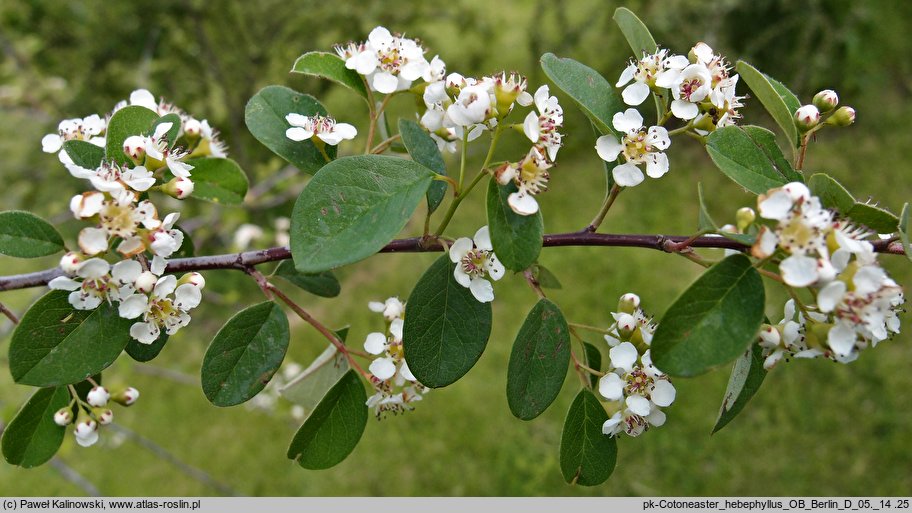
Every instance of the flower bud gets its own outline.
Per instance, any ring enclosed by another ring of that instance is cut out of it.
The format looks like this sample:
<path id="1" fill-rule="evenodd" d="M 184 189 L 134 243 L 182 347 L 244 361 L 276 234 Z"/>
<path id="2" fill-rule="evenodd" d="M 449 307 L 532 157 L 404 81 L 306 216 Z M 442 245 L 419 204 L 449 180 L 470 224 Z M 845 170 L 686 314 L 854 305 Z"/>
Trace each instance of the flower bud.
<path id="1" fill-rule="evenodd" d="M 140 163 L 145 155 L 145 145 L 146 141 L 145 137 L 137 135 L 133 135 L 124 140 L 123 147 L 123 152 L 129 156 L 135 163 Z"/>
<path id="2" fill-rule="evenodd" d="M 140 395 L 139 391 L 132 387 L 130 387 L 120 391 L 115 392 L 112 396 L 112 400 L 117 403 L 124 406 L 130 406 L 135 403 L 138 399 Z"/>
<path id="3" fill-rule="evenodd" d="M 801 131 L 806 131 L 814 127 L 819 123 L 820 117 L 820 111 L 813 105 L 804 105 L 797 110 L 794 117 L 795 119 L 796 125 Z"/>
<path id="4" fill-rule="evenodd" d="M 184 199 L 190 196 L 194 190 L 194 183 L 189 179 L 180 177 L 176 177 L 162 186 L 161 187 L 161 191 L 166 194 L 177 199 Z"/>
<path id="5" fill-rule="evenodd" d="M 755 221 L 756 217 L 755 211 L 751 208 L 747 207 L 743 207 L 738 210 L 736 214 L 736 220 L 738 229 L 743 232 L 749 226 Z"/>
<path id="6" fill-rule="evenodd" d="M 68 275 L 73 275 L 76 273 L 84 259 L 83 255 L 77 252 L 68 252 L 60 259 L 60 268 Z"/>
<path id="7" fill-rule="evenodd" d="M 156 275 L 149 271 L 144 271 L 138 276 L 134 282 L 134 287 L 138 292 L 149 293 L 153 290 L 158 278 Z"/>
<path id="8" fill-rule="evenodd" d="M 72 408 L 68 407 L 64 407 L 57 411 L 54 415 L 54 421 L 57 425 L 61 426 L 65 426 L 71 424 L 73 420 Z"/>
<path id="9" fill-rule="evenodd" d="M 635 319 L 632 315 L 625 313 L 620 313 L 617 318 L 617 330 L 622 340 L 629 340 L 634 331 L 638 327 Z"/>
<path id="10" fill-rule="evenodd" d="M 640 297 L 633 293 L 626 293 L 620 297 L 618 304 L 618 311 L 627 314 L 633 314 L 640 305 Z"/>
<path id="11" fill-rule="evenodd" d="M 762 345 L 766 347 L 775 347 L 779 345 L 781 338 L 780 332 L 774 327 L 765 323 L 761 328 L 759 335 L 760 340 Z"/>
<path id="12" fill-rule="evenodd" d="M 856 114 L 854 108 L 847 106 L 843 106 L 836 110 L 826 121 L 827 124 L 838 126 L 848 126 L 854 123 Z"/>
<path id="13" fill-rule="evenodd" d="M 94 408 L 93 413 L 97 420 L 100 425 L 108 425 L 112 423 L 114 418 L 113 411 L 107 408 Z"/>
<path id="14" fill-rule="evenodd" d="M 184 121 L 183 127 L 185 135 L 189 138 L 195 138 L 200 136 L 202 130 L 202 126 L 200 121 L 194 118 L 190 118 Z"/>
<path id="15" fill-rule="evenodd" d="M 103 407 L 107 404 L 111 397 L 111 396 L 107 389 L 101 386 L 96 386 L 91 389 L 87 395 L 86 400 L 92 407 Z"/>
<path id="16" fill-rule="evenodd" d="M 200 273 L 196 272 L 191 272 L 183 275 L 178 281 L 178 286 L 189 283 L 196 286 L 200 288 L 204 287 L 206 282 L 204 278 Z"/>
<path id="17" fill-rule="evenodd" d="M 838 104 L 838 96 L 835 91 L 827 89 L 819 92 L 813 97 L 813 105 L 817 107 L 821 113 L 831 112 Z"/>
<path id="18" fill-rule="evenodd" d="M 74 431 L 77 443 L 83 447 L 88 447 L 94 445 L 98 440 L 98 425 L 85 411 L 80 411 Z"/>

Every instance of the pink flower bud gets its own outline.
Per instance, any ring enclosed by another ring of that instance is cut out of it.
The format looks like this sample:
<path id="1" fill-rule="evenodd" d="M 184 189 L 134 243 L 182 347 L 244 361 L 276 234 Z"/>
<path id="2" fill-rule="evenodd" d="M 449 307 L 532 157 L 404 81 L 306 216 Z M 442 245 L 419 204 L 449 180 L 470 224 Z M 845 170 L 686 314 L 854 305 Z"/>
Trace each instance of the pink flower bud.
<path id="1" fill-rule="evenodd" d="M 153 290 L 158 278 L 156 275 L 148 271 L 144 271 L 135 279 L 134 286 L 138 292 L 149 293 Z"/>
<path id="2" fill-rule="evenodd" d="M 87 395 L 86 400 L 91 406 L 98 407 L 104 407 L 109 401 L 111 396 L 107 389 L 101 386 L 97 386 L 92 388 Z"/>
<path id="3" fill-rule="evenodd" d="M 184 199 L 190 196 L 194 190 L 194 183 L 189 179 L 180 177 L 176 177 L 161 187 L 162 192 L 177 199 Z"/>
<path id="4" fill-rule="evenodd" d="M 145 147 L 146 139 L 141 136 L 135 135 L 127 138 L 123 144 L 123 151 L 135 161 L 138 161 L 145 156 Z"/>
<path id="5" fill-rule="evenodd" d="M 839 101 L 838 96 L 834 90 L 823 90 L 816 94 L 813 99 L 813 104 L 822 112 L 828 112 L 832 110 L 837 106 Z"/>
<path id="6" fill-rule="evenodd" d="M 191 272 L 182 276 L 178 281 L 178 285 L 182 285 L 188 283 L 196 286 L 200 288 L 204 287 L 206 282 L 204 277 L 200 273 L 196 272 Z"/>
<path id="7" fill-rule="evenodd" d="M 849 126 L 855 122 L 856 112 L 852 107 L 844 106 L 838 109 L 827 119 L 826 123 L 835 126 Z"/>
<path id="8" fill-rule="evenodd" d="M 75 275 L 83 260 L 83 255 L 76 252 L 68 252 L 60 259 L 60 266 L 64 273 L 68 275 Z"/>
<path id="9" fill-rule="evenodd" d="M 140 395 L 139 391 L 132 387 L 130 387 L 118 392 L 113 395 L 112 400 L 124 406 L 129 406 L 135 403 L 138 399 Z"/>
<path id="10" fill-rule="evenodd" d="M 73 422 L 73 416 L 72 411 L 70 407 L 64 407 L 57 411 L 54 415 L 54 421 L 57 425 L 61 426 L 65 426 Z"/>
<path id="11" fill-rule="evenodd" d="M 191 137 L 198 137 L 201 133 L 202 128 L 200 122 L 194 118 L 190 118 L 185 121 L 183 126 L 185 134 Z"/>
<path id="12" fill-rule="evenodd" d="M 621 296 L 619 300 L 618 307 L 618 311 L 626 314 L 630 314 L 634 313 L 640 304 L 640 297 L 633 293 L 628 293 Z"/>
<path id="13" fill-rule="evenodd" d="M 109 409 L 105 408 L 97 408 L 93 411 L 100 425 L 108 425 L 112 423 L 114 418 L 113 411 Z"/>
<path id="14" fill-rule="evenodd" d="M 796 125 L 802 130 L 808 130 L 814 127 L 819 123 L 820 117 L 820 112 L 816 106 L 808 104 L 801 107 L 796 111 L 795 116 Z"/>

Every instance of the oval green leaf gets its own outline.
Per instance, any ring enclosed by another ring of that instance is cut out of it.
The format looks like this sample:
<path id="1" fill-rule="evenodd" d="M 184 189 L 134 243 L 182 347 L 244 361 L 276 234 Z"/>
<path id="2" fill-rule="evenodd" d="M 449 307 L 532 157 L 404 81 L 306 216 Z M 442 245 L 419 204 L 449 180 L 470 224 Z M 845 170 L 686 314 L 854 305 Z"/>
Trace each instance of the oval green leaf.
<path id="1" fill-rule="evenodd" d="M 398 127 L 404 146 L 413 160 L 433 171 L 439 175 L 446 175 L 446 168 L 445 163 L 437 145 L 427 132 L 416 122 L 400 118 Z M 435 180 L 430 186 L 426 193 L 429 211 L 433 212 L 438 208 L 446 193 L 448 186 L 446 182 Z"/>
<path id="2" fill-rule="evenodd" d="M 281 364 L 287 351 L 290 336 L 287 318 L 280 307 L 273 302 L 268 301 L 247 308 L 236 314 L 219 330 L 204 356 L 201 372 L 203 390 L 208 400 L 216 406 L 225 407 L 243 403 L 255 396 L 266 386 Z"/>
<path id="3" fill-rule="evenodd" d="M 274 274 L 279 277 L 312 294 L 322 297 L 330 298 L 338 296 L 341 290 L 341 286 L 335 275 L 330 271 L 326 271 L 314 274 L 306 274 L 298 272 L 294 267 L 294 263 L 290 260 L 285 260 L 279 264 Z"/>
<path id="4" fill-rule="evenodd" d="M 613 18 L 620 29 L 631 48 L 636 58 L 641 58 L 643 53 L 652 54 L 658 49 L 657 45 L 653 37 L 648 29 L 642 21 L 630 10 L 624 7 L 618 7 L 614 13 Z"/>
<path id="5" fill-rule="evenodd" d="M 762 349 L 757 343 L 750 347 L 734 364 L 716 423 L 712 430 L 712 434 L 723 428 L 737 416 L 749 401 L 757 392 L 767 373 L 763 366 L 764 359 L 762 355 Z"/>
<path id="6" fill-rule="evenodd" d="M 808 181 L 808 186 L 812 194 L 820 199 L 822 205 L 826 208 L 834 209 L 844 214 L 848 213 L 856 203 L 855 199 L 841 184 L 831 177 L 823 173 L 818 173 L 811 176 Z"/>
<path id="7" fill-rule="evenodd" d="M 897 231 L 899 223 L 899 218 L 890 212 L 875 206 L 864 203 L 856 203 L 845 215 L 853 221 L 869 228 L 880 234 L 891 234 Z"/>
<path id="8" fill-rule="evenodd" d="M 525 270 L 537 260 L 543 244 L 544 229 L 542 215 L 540 211 L 533 215 L 523 216 L 515 213 L 510 207 L 507 200 L 510 195 L 518 190 L 516 185 L 512 182 L 505 185 L 500 185 L 492 178 L 489 182 L 487 197 L 487 216 L 494 252 L 507 269 L 518 272 Z"/>
<path id="9" fill-rule="evenodd" d="M 147 362 L 152 360 L 160 354 L 168 340 L 169 336 L 163 331 L 157 339 L 150 344 L 144 344 L 135 340 L 130 340 L 125 349 L 127 354 L 136 361 L 141 362 Z"/>
<path id="10" fill-rule="evenodd" d="M 559 393 L 564 382 L 570 361 L 570 341 L 569 328 L 565 319 L 557 305 L 547 299 L 541 299 L 529 313 L 515 340 L 509 362 L 507 380 L 507 394 L 508 404 L 513 415 L 522 420 L 534 419 L 547 409 Z"/>
<path id="11" fill-rule="evenodd" d="M 783 96 L 770 81 L 767 76 L 756 69 L 745 61 L 737 61 L 736 70 L 747 85 L 752 91 L 782 130 L 784 134 L 792 146 L 796 147 L 800 144 L 797 128 L 793 117 L 796 109 L 791 110 Z M 783 85 L 779 84 L 781 89 L 787 91 Z"/>
<path id="12" fill-rule="evenodd" d="M 912 245 L 910 245 L 910 219 L 910 208 L 909 203 L 905 203 L 901 212 L 899 226 L 898 224 L 899 233 L 905 254 L 910 261 L 912 261 Z"/>
<path id="13" fill-rule="evenodd" d="M 86 141 L 78 140 L 70 140 L 63 143 L 63 149 L 75 164 L 86 169 L 96 169 L 100 167 L 105 155 L 105 148 L 96 145 Z"/>
<path id="14" fill-rule="evenodd" d="M 40 466 L 50 460 L 56 453 L 61 445 L 65 435 L 65 428 L 56 424 L 53 417 L 56 411 L 67 406 L 70 396 L 65 386 L 39 389 L 21 409 L 5 429 L 0 444 L 4 458 L 8 463 L 25 468 Z"/>
<path id="15" fill-rule="evenodd" d="M 297 270 L 304 273 L 317 273 L 361 260 L 379 251 L 400 232 L 424 196 L 434 176 L 432 171 L 417 163 L 396 157 L 374 155 L 344 157 L 327 165 L 316 174 L 298 198 L 292 214 L 291 239 L 291 250 Z"/>
<path id="16" fill-rule="evenodd" d="M 41 387 L 46 387 L 78 383 L 106 368 L 114 362 L 130 340 L 129 328 L 135 321 L 121 318 L 115 308 L 105 303 L 91 311 L 74 310 L 68 300 L 69 291 L 52 290 L 41 298 L 26 312 L 13 334 L 9 349 L 9 367 L 13 378 L 17 383 Z"/>
<path id="17" fill-rule="evenodd" d="M 610 133 L 617 134 L 612 125 L 612 119 L 615 113 L 625 110 L 625 106 L 610 83 L 596 71 L 570 58 L 561 58 L 551 53 L 546 53 L 541 58 L 541 66 L 547 76 L 581 108 L 602 134 Z"/>
<path id="18" fill-rule="evenodd" d="M 133 163 L 123 151 L 123 143 L 128 137 L 136 135 L 144 135 L 150 133 L 151 127 L 159 118 L 157 113 L 147 108 L 135 105 L 131 105 L 122 108 L 114 113 L 107 125 L 106 138 L 106 149 L 105 156 L 107 160 L 122 164 Z"/>
<path id="19" fill-rule="evenodd" d="M 50 255 L 66 249 L 61 236 L 51 224 L 30 212 L 22 211 L 6 211 L 0 213 L 0 254 L 20 258 L 34 258 Z"/>
<path id="20" fill-rule="evenodd" d="M 763 317 L 765 294 L 761 277 L 748 258 L 739 254 L 729 256 L 709 269 L 678 297 L 662 318 L 651 345 L 652 358 L 656 367 L 673 376 L 695 376 L 741 355 L 756 338 Z"/>
<path id="21" fill-rule="evenodd" d="M 776 170 L 781 175 L 790 182 L 804 182 L 804 177 L 801 172 L 794 169 L 790 162 L 786 159 L 776 141 L 776 137 L 774 133 L 762 127 L 750 125 L 745 125 L 742 128 L 764 154 Z"/>
<path id="22" fill-rule="evenodd" d="M 245 110 L 245 122 L 252 135 L 273 152 L 306 173 L 313 174 L 326 164 L 326 159 L 311 141 L 294 141 L 286 137 L 285 132 L 290 127 L 285 118 L 288 113 L 296 113 L 307 116 L 320 115 L 327 116 L 327 110 L 311 95 L 302 94 L 283 86 L 266 86 L 249 100 Z M 326 145 L 324 150 L 331 159 L 335 157 L 337 151 L 336 146 Z"/>
<path id="23" fill-rule="evenodd" d="M 601 369 L 602 356 L 600 350 L 594 345 L 587 342 L 583 343 L 585 351 L 586 364 L 590 369 L 599 370 Z M 598 383 L 599 377 L 593 373 L 590 377 L 590 382 L 592 387 L 596 387 Z"/>
<path id="24" fill-rule="evenodd" d="M 560 465 L 562 474 L 566 482 L 586 486 L 599 485 L 608 479 L 615 468 L 617 456 L 616 438 L 603 434 L 602 427 L 608 416 L 601 403 L 589 390 L 580 390 L 569 410 L 564 425 L 560 445 Z"/>
<path id="25" fill-rule="evenodd" d="M 289 447 L 287 455 L 289 459 L 295 460 L 301 467 L 308 469 L 327 469 L 343 461 L 354 449 L 362 435 L 368 418 L 367 398 L 363 385 L 355 372 L 351 369 L 329 390 L 296 434 Z"/>
<path id="26" fill-rule="evenodd" d="M 771 157 L 762 146 L 763 142 L 755 137 L 757 132 L 752 132 L 738 126 L 728 126 L 715 131 L 708 137 L 706 149 L 713 161 L 724 174 L 747 190 L 756 194 L 764 194 L 770 189 L 779 187 L 791 181 L 778 167 L 781 163 Z"/>
<path id="27" fill-rule="evenodd" d="M 444 387 L 458 380 L 472 368 L 485 349 L 492 326 L 492 311 L 490 303 L 481 303 L 475 299 L 469 289 L 460 285 L 453 276 L 455 266 L 446 255 L 434 262 L 422 276 L 411 293 L 407 302 L 403 338 L 405 357 L 411 371 L 420 383 L 433 388 Z"/>
<path id="28" fill-rule="evenodd" d="M 185 161 L 190 165 L 194 166 L 191 172 L 191 179 L 194 184 L 192 197 L 216 203 L 231 205 L 237 205 L 242 203 L 247 193 L 249 183 L 246 175 L 235 161 L 225 158 L 196 158 Z"/>
<path id="29" fill-rule="evenodd" d="M 367 101 L 368 95 L 362 76 L 353 70 L 346 68 L 345 63 L 338 55 L 326 52 L 319 52 L 315 51 L 306 53 L 296 60 L 291 70 L 293 72 L 313 76 L 330 80 L 346 87 L 357 93 Z"/>

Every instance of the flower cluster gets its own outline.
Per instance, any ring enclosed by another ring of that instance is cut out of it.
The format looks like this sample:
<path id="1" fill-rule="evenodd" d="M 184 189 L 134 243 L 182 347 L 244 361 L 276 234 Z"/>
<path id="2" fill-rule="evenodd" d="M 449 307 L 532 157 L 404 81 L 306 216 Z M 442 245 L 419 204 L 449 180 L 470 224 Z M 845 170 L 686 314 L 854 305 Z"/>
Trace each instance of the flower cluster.
<path id="1" fill-rule="evenodd" d="M 411 372 L 405 359 L 402 345 L 405 305 L 396 297 L 392 297 L 383 302 L 369 302 L 370 311 L 382 314 L 387 322 L 386 332 L 373 332 L 368 334 L 364 343 L 364 348 L 368 353 L 378 356 L 369 366 L 369 370 L 374 377 L 372 381 L 376 390 L 375 394 L 368 398 L 366 403 L 369 408 L 373 408 L 378 419 L 389 413 L 396 414 L 412 409 L 411 403 L 421 400 L 428 389 L 418 382 Z"/>
<path id="2" fill-rule="evenodd" d="M 388 29 L 378 26 L 370 32 L 367 41 L 336 46 L 336 52 L 345 62 L 346 67 L 364 76 L 370 89 L 384 94 L 388 94 L 409 89 L 414 81 L 421 79 L 430 82 L 441 79 L 445 72 L 445 63 L 435 56 L 429 63 L 424 55 L 425 50 L 418 41 L 390 33 Z"/>
<path id="3" fill-rule="evenodd" d="M 124 318 L 137 319 L 130 332 L 134 339 L 147 344 L 154 342 L 163 330 L 170 335 L 190 322 L 189 311 L 199 305 L 205 280 L 197 273 L 189 273 L 179 278 L 164 275 L 168 260 L 183 246 L 184 234 L 175 226 L 180 214 L 172 212 L 161 218 L 155 205 L 146 196 L 149 191 L 158 190 L 178 199 L 189 197 L 194 187 L 191 178 L 192 165 L 185 162 L 191 157 L 225 157 L 225 147 L 206 120 L 199 121 L 170 104 L 156 101 L 149 91 L 139 90 L 132 92 L 130 100 L 117 104 L 114 113 L 130 104 L 151 110 L 160 116 L 170 116 L 155 123 L 149 134 L 134 134 L 124 139 L 123 150 L 129 161 L 103 160 L 96 169 L 88 169 L 74 163 L 63 144 L 67 140 L 84 140 L 92 133 L 91 143 L 104 145 L 103 135 L 110 115 L 99 124 L 92 115 L 78 123 L 71 119 L 64 122 L 56 140 L 51 133 L 41 142 L 46 151 L 62 149 L 60 158 L 73 176 L 88 180 L 94 190 L 75 195 L 70 202 L 70 209 L 75 218 L 89 222 L 93 225 L 82 229 L 78 236 L 79 251 L 67 253 L 59 263 L 65 274 L 49 282 L 50 288 L 70 291 L 69 301 L 76 309 L 91 310 L 104 303 L 118 303 L 119 314 Z M 120 260 L 112 265 L 104 255 L 116 255 Z M 174 177 L 160 184 L 166 170 Z"/>
<path id="4" fill-rule="evenodd" d="M 620 297 L 618 311 L 612 313 L 615 321 L 605 338 L 609 345 L 610 366 L 607 373 L 599 379 L 598 392 L 610 402 L 605 407 L 611 417 L 603 424 L 603 434 L 613 436 L 625 431 L 629 436 L 637 436 L 652 426 L 658 427 L 665 423 L 666 415 L 661 409 L 671 405 L 675 401 L 676 391 L 669 378 L 652 364 L 649 348 L 656 326 L 640 307 L 640 298 L 631 292 Z"/>
<path id="5" fill-rule="evenodd" d="M 505 273 L 505 268 L 494 253 L 488 226 L 484 226 L 477 231 L 472 239 L 465 237 L 457 239 L 450 248 L 449 252 L 450 260 L 456 264 L 454 271 L 454 277 L 459 284 L 469 289 L 477 300 L 483 303 L 493 301 L 494 297 L 493 285 L 486 278 L 487 276 L 496 281 L 501 279 Z"/>
<path id="6" fill-rule="evenodd" d="M 757 258 L 781 258 L 779 268 L 783 282 L 791 287 L 812 287 L 817 305 L 787 304 L 785 318 L 777 326 L 764 326 L 759 340 L 767 356 L 766 364 L 769 368 L 785 356 L 806 357 L 822 356 L 845 363 L 857 358 L 859 350 L 873 346 L 899 331 L 898 312 L 904 302 L 903 290 L 878 264 L 873 245 L 867 240 L 872 234 L 862 227 L 855 226 L 822 207 L 819 198 L 812 196 L 806 185 L 796 182 L 769 191 L 758 198 L 759 217 L 773 222 L 769 225 L 761 225 L 751 252 Z"/>
<path id="7" fill-rule="evenodd" d="M 134 404 L 139 397 L 139 391 L 131 387 L 119 390 L 112 393 L 102 386 L 96 385 L 87 393 L 85 401 L 74 396 L 70 404 L 56 412 L 53 417 L 55 423 L 60 426 L 75 424 L 74 435 L 77 443 L 83 447 L 89 447 L 98 442 L 100 426 L 107 425 L 114 421 L 113 411 L 108 407 L 110 400 L 126 407 Z M 74 410 L 76 415 L 74 424 Z"/>
<path id="8" fill-rule="evenodd" d="M 667 130 L 660 126 L 644 127 L 642 115 L 635 109 L 631 108 L 613 115 L 613 126 L 622 135 L 620 140 L 612 135 L 605 135 L 598 138 L 595 147 L 599 157 L 608 162 L 615 162 L 621 154 L 626 162 L 613 167 L 612 174 L 615 183 L 623 187 L 638 186 L 645 178 L 639 166 L 645 164 L 646 174 L 652 178 L 659 178 L 669 171 L 668 157 L 662 152 L 669 147 L 671 142 Z"/>

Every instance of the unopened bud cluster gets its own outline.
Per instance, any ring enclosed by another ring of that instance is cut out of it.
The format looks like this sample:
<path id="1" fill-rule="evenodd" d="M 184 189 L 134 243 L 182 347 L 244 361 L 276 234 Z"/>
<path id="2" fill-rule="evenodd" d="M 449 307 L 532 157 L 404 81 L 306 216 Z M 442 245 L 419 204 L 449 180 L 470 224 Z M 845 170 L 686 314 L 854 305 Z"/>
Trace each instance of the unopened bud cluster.
<path id="1" fill-rule="evenodd" d="M 838 107 L 839 101 L 837 93 L 832 90 L 824 90 L 819 92 L 814 96 L 811 104 L 804 105 L 798 108 L 794 115 L 796 125 L 800 131 L 805 132 L 816 129 L 824 124 L 841 127 L 848 126 L 855 122 L 855 111 L 852 107 L 846 106 Z"/>
<path id="2" fill-rule="evenodd" d="M 80 446 L 87 447 L 91 446 L 98 442 L 100 427 L 113 423 L 114 413 L 109 407 L 111 402 L 126 406 L 134 404 L 139 397 L 139 391 L 131 387 L 116 390 L 112 393 L 104 386 L 96 385 L 88 391 L 84 400 L 77 396 L 73 396 L 69 405 L 57 411 L 53 416 L 54 422 L 60 426 L 74 425 L 73 431 L 76 441 Z"/>

